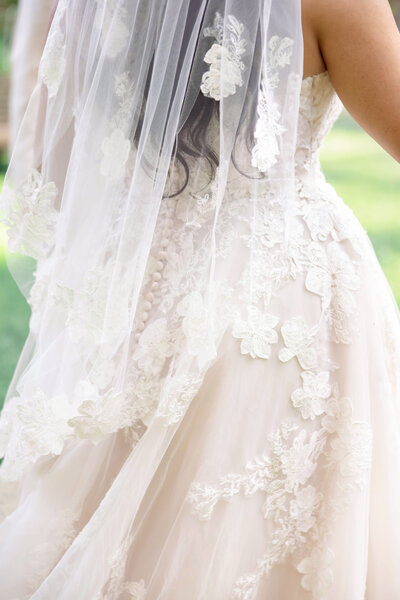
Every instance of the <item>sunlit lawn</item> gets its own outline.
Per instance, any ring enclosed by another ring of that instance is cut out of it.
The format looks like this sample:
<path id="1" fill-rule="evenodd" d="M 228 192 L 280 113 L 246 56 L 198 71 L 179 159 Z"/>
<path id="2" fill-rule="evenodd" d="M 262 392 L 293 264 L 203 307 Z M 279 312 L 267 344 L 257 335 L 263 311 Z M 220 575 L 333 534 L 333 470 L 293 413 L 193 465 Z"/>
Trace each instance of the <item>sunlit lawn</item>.
<path id="1" fill-rule="evenodd" d="M 0 408 L 2 405 L 3 400 L 20 352 L 27 334 L 29 311 L 25 299 L 19 291 L 14 281 L 9 274 L 5 261 L 4 253 L 5 243 L 4 231 L 0 229 Z"/>
<path id="2" fill-rule="evenodd" d="M 400 304 L 400 165 L 384 152 L 376 143 L 357 127 L 347 115 L 343 115 L 327 139 L 321 156 L 324 169 L 328 179 L 345 201 L 353 210 L 370 236 L 382 266 L 391 284 L 396 297 Z M 5 242 L 4 231 L 0 229 L 0 407 L 27 333 L 29 313 L 27 305 L 9 274 L 5 263 L 4 252 Z"/>

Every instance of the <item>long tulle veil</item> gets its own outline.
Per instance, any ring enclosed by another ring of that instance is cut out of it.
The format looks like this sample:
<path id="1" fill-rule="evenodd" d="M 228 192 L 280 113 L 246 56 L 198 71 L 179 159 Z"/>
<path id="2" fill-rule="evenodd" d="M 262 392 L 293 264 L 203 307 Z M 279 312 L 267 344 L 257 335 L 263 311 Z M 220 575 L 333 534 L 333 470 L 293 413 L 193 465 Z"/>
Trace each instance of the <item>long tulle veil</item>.
<path id="1" fill-rule="evenodd" d="M 291 231 L 295 190 L 294 157 L 303 60 L 301 0 L 59 0 L 39 69 L 39 78 L 17 139 L 0 200 L 0 218 L 7 225 L 10 270 L 31 307 L 30 332 L 8 392 L 0 422 L 0 484 L 4 516 L 15 508 L 23 477 L 34 463 L 60 455 L 65 447 L 87 440 L 97 444 L 116 431 L 125 429 L 132 445 L 131 460 L 138 461 L 146 451 L 146 467 L 130 501 L 130 511 L 121 511 L 117 527 L 121 538 L 135 507 L 216 357 L 224 337 L 236 334 L 244 324 L 267 312 L 274 287 L 291 278 L 297 267 L 291 252 Z M 274 251 L 259 229 L 267 212 L 271 229 L 279 241 L 279 281 L 261 276 Z M 92 598 L 97 583 L 93 581 L 84 592 L 81 598 Z M 268 356 L 268 344 L 259 351 Z M 74 546 L 85 543 L 83 535 Z"/>

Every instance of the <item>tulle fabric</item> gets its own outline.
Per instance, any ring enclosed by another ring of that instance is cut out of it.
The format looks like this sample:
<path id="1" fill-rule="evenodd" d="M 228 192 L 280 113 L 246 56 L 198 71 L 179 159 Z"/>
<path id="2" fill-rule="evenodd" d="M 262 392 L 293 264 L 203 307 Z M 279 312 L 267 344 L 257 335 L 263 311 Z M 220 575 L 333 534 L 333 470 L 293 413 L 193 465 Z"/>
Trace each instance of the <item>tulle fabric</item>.
<path id="1" fill-rule="evenodd" d="M 258 559 L 271 547 L 271 529 L 262 517 L 263 494 L 237 495 L 230 502 L 221 500 L 210 520 L 199 520 L 185 499 L 193 480 L 216 484 L 223 473 L 235 472 L 252 457 L 262 456 L 268 446 L 267 437 L 294 415 L 288 401 L 299 370 L 295 363 L 282 377 L 282 366 L 278 360 L 252 361 L 237 352 L 235 341 L 229 335 L 222 344 L 219 358 L 207 373 L 201 389 L 189 409 L 181 426 L 167 447 L 162 430 L 154 420 L 134 450 L 122 431 L 113 434 L 96 446 L 87 441 L 69 445 L 58 458 L 41 459 L 25 479 L 19 508 L 3 522 L 0 566 L 2 595 L 6 598 L 31 599 L 142 598 L 247 598 L 245 592 L 234 596 L 234 583 L 244 574 L 253 572 Z M 335 360 L 340 364 L 340 383 L 343 393 L 355 399 L 354 414 L 372 424 L 374 440 L 373 464 L 366 487 L 352 496 L 351 506 L 338 518 L 328 540 L 329 546 L 335 549 L 334 582 L 330 589 L 321 588 L 314 595 L 300 584 L 301 576 L 290 561 L 276 566 L 268 578 L 261 579 L 256 598 L 275 596 L 308 600 L 312 597 L 330 600 L 396 598 L 400 585 L 396 559 L 400 550 L 397 522 L 400 496 L 398 408 L 397 395 L 386 384 L 390 377 L 381 349 L 387 345 L 381 333 L 387 330 L 386 317 L 397 323 L 397 307 L 384 307 L 385 318 L 377 319 L 384 306 L 374 293 L 375 287 L 371 281 L 362 288 L 362 324 L 360 336 L 350 348 L 335 351 Z M 317 475 L 318 488 L 327 500 L 340 504 L 335 481 L 326 481 L 322 469 Z M 391 293 L 383 279 L 378 281 L 385 298 Z M 138 585 L 131 594 L 123 587 L 130 582 Z M 308 307 L 307 318 L 316 317 L 315 308 Z M 290 295 L 302 293 L 297 283 Z M 112 582 L 102 591 L 102 586 L 111 576 Z M 368 264 L 375 260 L 371 247 Z M 162 455 L 159 448 L 164 442 L 167 449 Z M 36 578 L 38 589 L 30 594 Z M 317 428 L 310 423 L 309 434 Z M 293 314 L 288 304 L 287 315 Z"/>
<path id="2" fill-rule="evenodd" d="M 0 215 L 8 228 L 9 250 L 7 265 L 32 308 L 29 339 L 6 398 L 3 422 L 1 479 L 15 482 L 40 456 L 61 451 L 66 440 L 91 439 L 95 442 L 121 428 L 135 427 L 139 437 L 155 413 L 174 431 L 217 353 L 217 347 L 237 308 L 230 300 L 240 273 L 230 271 L 238 256 L 252 296 L 252 249 L 244 257 L 242 245 L 225 256 L 226 216 L 221 209 L 225 191 L 245 178 L 254 199 L 267 192 L 281 208 L 287 241 L 295 193 L 294 164 L 295 139 L 302 64 L 302 40 L 299 1 L 281 4 L 258 0 L 248 7 L 235 0 L 145 2 L 60 0 L 40 64 L 38 84 L 31 98 L 4 183 Z M 207 142 L 217 158 L 218 170 L 212 179 L 204 143 L 197 159 L 188 156 L 189 179 L 184 191 L 185 173 L 173 149 L 199 94 L 218 104 L 218 118 L 211 121 Z M 149 256 L 157 235 L 166 247 L 174 226 L 177 230 L 176 255 L 186 256 L 187 265 L 179 264 L 170 293 L 161 304 L 163 255 Z M 156 359 L 135 347 L 145 329 L 165 336 Z M 238 208 L 242 221 L 252 220 L 252 202 Z M 163 232 L 155 230 L 160 214 L 171 211 Z M 37 404 L 43 404 L 42 429 L 29 423 L 38 417 Z M 193 225 L 192 206 L 203 211 L 200 220 Z M 228 301 L 231 306 L 228 312 L 221 306 Z M 178 220 L 171 214 L 177 205 Z"/>
<path id="3" fill-rule="evenodd" d="M 29 336 L 10 386 L 0 421 L 1 468 L 0 595 L 10 600 L 156 600 L 204 599 L 255 600 L 267 597 L 315 600 L 395 600 L 399 593 L 400 409 L 400 330 L 398 309 L 364 230 L 322 177 L 317 149 L 341 109 L 327 74 L 301 82 L 303 51 L 299 2 L 180 1 L 60 0 L 39 70 L 39 81 L 22 125 L 1 198 L 2 219 L 8 224 L 10 269 L 32 307 Z M 189 180 L 179 159 L 179 143 L 198 96 L 217 102 L 198 156 L 187 156 Z M 218 170 L 210 177 L 209 148 L 216 154 Z M 34 116 L 39 126 L 33 136 L 27 125 Z"/>
<path id="4" fill-rule="evenodd" d="M 9 106 L 9 147 L 10 153 L 14 146 L 19 129 L 28 105 L 29 100 L 36 85 L 39 65 L 46 40 L 49 23 L 52 0 L 43 0 L 32 2 L 28 0 L 19 0 L 17 18 L 13 33 L 11 57 L 11 72 Z M 30 125 L 35 129 L 35 120 Z"/>

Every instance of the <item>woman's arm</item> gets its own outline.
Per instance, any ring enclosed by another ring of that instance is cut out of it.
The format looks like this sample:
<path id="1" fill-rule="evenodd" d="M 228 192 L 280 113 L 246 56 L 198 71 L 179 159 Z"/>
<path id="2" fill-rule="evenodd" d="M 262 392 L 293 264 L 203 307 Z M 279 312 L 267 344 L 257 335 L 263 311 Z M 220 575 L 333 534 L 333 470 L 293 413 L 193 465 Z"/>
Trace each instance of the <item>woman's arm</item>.
<path id="1" fill-rule="evenodd" d="M 306 0 L 309 6 L 315 32 L 323 59 L 326 65 L 335 88 L 343 103 L 355 120 L 387 151 L 400 162 L 400 35 L 387 0 Z"/>

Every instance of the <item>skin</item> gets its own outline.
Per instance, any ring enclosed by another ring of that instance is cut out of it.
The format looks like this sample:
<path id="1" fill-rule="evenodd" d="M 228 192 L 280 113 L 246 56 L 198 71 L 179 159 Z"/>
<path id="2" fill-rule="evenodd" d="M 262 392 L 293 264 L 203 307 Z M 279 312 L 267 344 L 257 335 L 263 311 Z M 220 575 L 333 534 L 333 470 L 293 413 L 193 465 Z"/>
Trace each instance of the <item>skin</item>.
<path id="1" fill-rule="evenodd" d="M 400 163 L 400 35 L 387 0 L 302 0 L 302 14 L 305 56 L 304 61 L 304 77 L 328 70 L 333 85 L 344 105 L 356 121 L 391 155 Z"/>
<path id="2" fill-rule="evenodd" d="M 366 132 L 370 134 L 387 152 L 400 162 L 400 34 L 387 0 L 302 0 L 302 18 L 304 42 L 304 77 L 328 70 L 333 85 L 347 110 Z M 50 20 L 52 19 L 59 0 L 54 0 Z"/>

